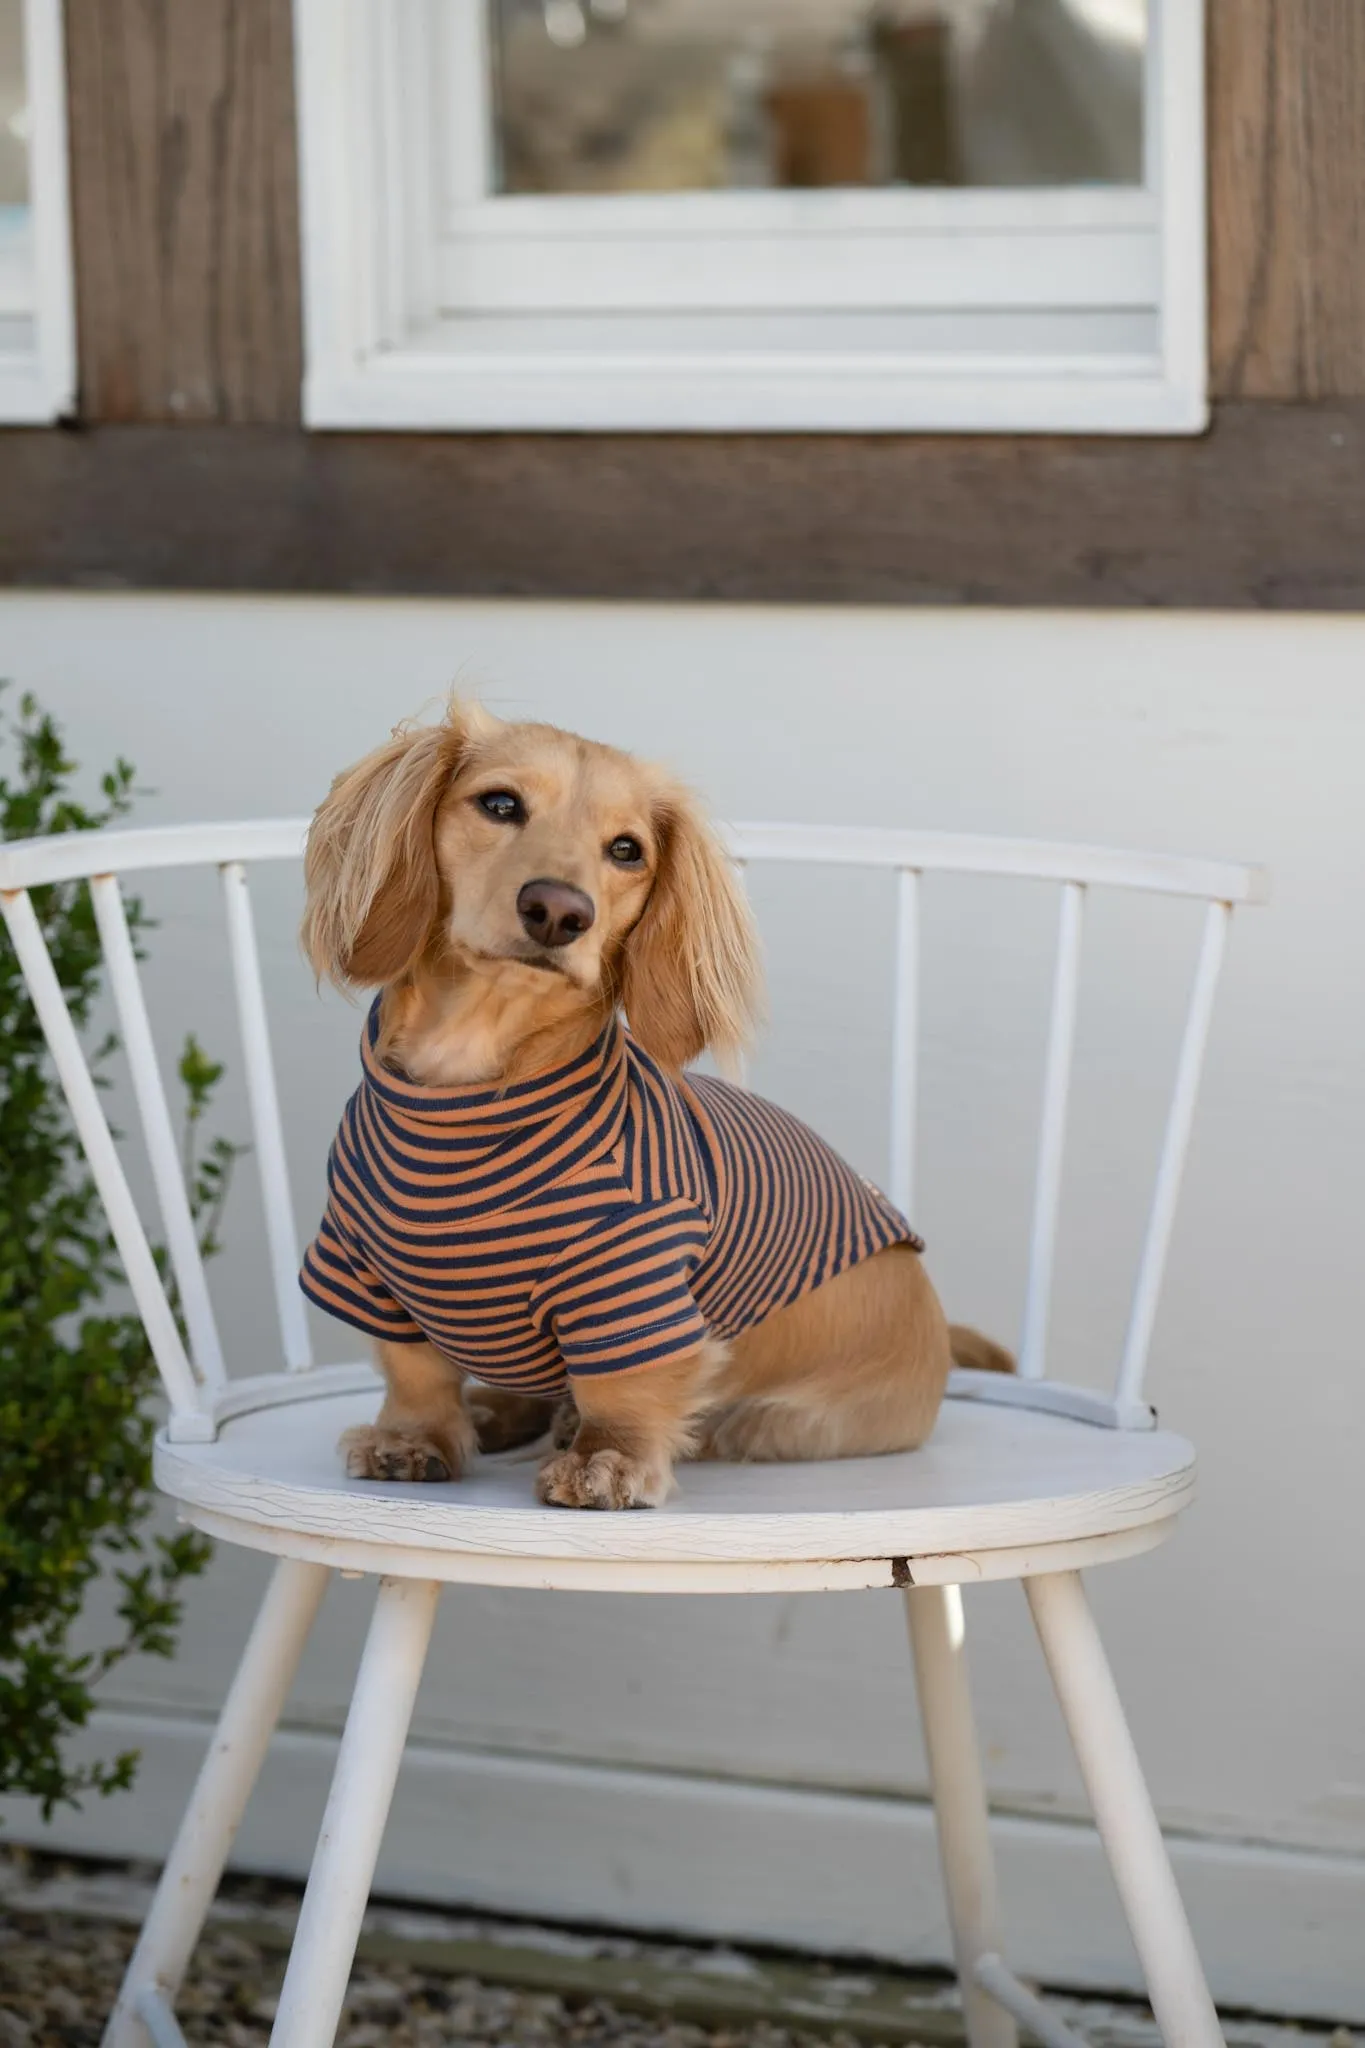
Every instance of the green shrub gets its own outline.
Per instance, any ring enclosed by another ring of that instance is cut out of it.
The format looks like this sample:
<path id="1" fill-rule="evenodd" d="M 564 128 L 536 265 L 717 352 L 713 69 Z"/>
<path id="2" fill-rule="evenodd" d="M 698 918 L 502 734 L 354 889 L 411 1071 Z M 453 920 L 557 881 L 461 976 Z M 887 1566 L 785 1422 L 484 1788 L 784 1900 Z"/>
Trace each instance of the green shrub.
<path id="1" fill-rule="evenodd" d="M 108 1289 L 122 1285 L 121 1267 L 11 947 L 0 935 L 0 1792 L 34 1795 L 46 1814 L 92 1790 L 107 1794 L 132 1783 L 136 1752 L 77 1766 L 66 1759 L 65 1744 L 89 1720 L 99 1680 L 132 1653 L 172 1654 L 181 1610 L 179 1583 L 203 1570 L 210 1547 L 192 1531 L 167 1537 L 148 1530 L 157 1375 L 137 1316 L 104 1306 Z M 57 726 L 27 696 L 4 737 L 13 762 L 0 779 L 0 838 L 98 829 L 128 812 L 134 772 L 121 758 L 101 779 L 102 803 L 86 809 L 70 793 L 74 773 Z M 88 1026 L 103 981 L 100 948 L 88 889 L 76 882 L 35 890 L 34 905 L 76 1024 Z M 222 1138 L 198 1146 L 204 1115 L 221 1071 L 190 1038 L 178 1067 L 184 1090 L 187 1176 L 204 1250 L 213 1251 L 237 1149 Z M 108 1564 L 119 1590 L 113 1638 L 90 1651 L 73 1648 L 72 1633 L 90 1582 Z M 93 1049 L 92 1067 L 99 1079 L 116 1042 L 110 1037 Z M 150 927 L 139 901 L 127 908 L 134 935 Z"/>

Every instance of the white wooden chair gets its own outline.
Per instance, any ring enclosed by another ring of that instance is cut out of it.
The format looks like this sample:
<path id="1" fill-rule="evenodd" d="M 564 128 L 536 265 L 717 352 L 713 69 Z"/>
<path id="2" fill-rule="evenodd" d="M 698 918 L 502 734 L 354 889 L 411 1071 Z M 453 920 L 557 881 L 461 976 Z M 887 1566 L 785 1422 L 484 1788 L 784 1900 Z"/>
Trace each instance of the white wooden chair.
<path id="1" fill-rule="evenodd" d="M 1013 2048 L 1019 2021 L 1052 2048 L 1075 2048 L 1080 2038 L 1041 2005 L 1003 1960 L 980 1764 L 965 1671 L 961 1582 L 1022 1579 L 1167 2044 L 1211 2048 L 1222 2038 L 1144 1780 L 1078 1572 L 1160 1544 L 1193 1494 L 1194 1451 L 1157 1427 L 1143 1396 L 1144 1369 L 1232 906 L 1264 899 L 1264 876 L 1243 866 L 1095 849 L 910 832 L 776 826 L 738 827 L 732 844 L 742 862 L 828 863 L 894 870 L 898 892 L 889 1193 L 912 1214 L 921 877 L 938 871 L 1040 878 L 1060 884 L 1061 904 L 1019 1378 L 957 1373 L 932 1443 L 919 1453 L 847 1464 L 754 1468 L 690 1467 L 667 1508 L 640 1515 L 578 1515 L 536 1505 L 530 1463 L 489 1464 L 455 1487 L 368 1486 L 345 1479 L 334 1448 L 343 1426 L 371 1417 L 378 1383 L 369 1364 L 314 1369 L 297 1277 L 298 1247 L 247 880 L 251 863 L 299 859 L 302 823 L 259 822 L 72 836 L 0 847 L 0 900 L 155 1355 L 170 1407 L 156 1450 L 156 1481 L 195 1528 L 279 1558 L 105 2037 L 106 2048 L 184 2048 L 172 2005 L 331 1573 L 376 1573 L 377 1594 L 273 2033 L 275 2048 L 325 2048 L 333 2039 L 441 1589 L 447 1583 L 689 1593 L 885 1587 L 903 1590 L 926 1738 L 948 1907 L 970 2048 Z M 1109 886 L 1204 899 L 1207 915 L 1114 1394 L 1070 1388 L 1045 1376 L 1045 1352 L 1086 891 Z M 122 873 L 197 864 L 219 867 L 281 1338 L 281 1370 L 229 1379 L 198 1251 L 119 886 Z M 27 893 L 44 882 L 88 878 L 187 1333 L 182 1341 Z"/>

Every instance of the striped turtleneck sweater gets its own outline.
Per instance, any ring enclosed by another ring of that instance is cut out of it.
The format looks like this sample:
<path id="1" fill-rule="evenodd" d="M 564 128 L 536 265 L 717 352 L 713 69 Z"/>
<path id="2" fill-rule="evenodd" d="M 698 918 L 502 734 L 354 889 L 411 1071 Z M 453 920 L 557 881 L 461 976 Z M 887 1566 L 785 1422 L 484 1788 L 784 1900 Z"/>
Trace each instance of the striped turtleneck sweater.
<path id="1" fill-rule="evenodd" d="M 479 1381 L 549 1396 L 562 1392 L 567 1378 L 641 1369 L 686 1356 L 709 1337 L 732 1338 L 885 1246 L 923 1244 L 895 1208 L 798 1119 L 746 1091 L 702 1075 L 667 1076 L 616 1020 L 578 1060 L 502 1089 L 419 1086 L 379 1061 L 377 1002 L 362 1038 L 363 1077 L 345 1112 L 329 1158 L 327 1211 L 305 1259 L 300 1283 L 311 1301 L 363 1332 L 393 1342 L 428 1342 Z"/>

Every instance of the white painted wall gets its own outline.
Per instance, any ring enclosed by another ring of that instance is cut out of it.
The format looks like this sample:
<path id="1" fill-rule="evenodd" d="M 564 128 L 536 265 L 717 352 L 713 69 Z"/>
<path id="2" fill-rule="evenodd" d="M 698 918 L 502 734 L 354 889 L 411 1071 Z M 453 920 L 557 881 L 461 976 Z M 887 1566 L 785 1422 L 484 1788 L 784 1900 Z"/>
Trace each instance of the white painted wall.
<path id="1" fill-rule="evenodd" d="M 1237 920 L 1155 1353 L 1154 1396 L 1204 1452 L 1202 1501 L 1176 1544 L 1098 1580 L 1096 1599 L 1164 1818 L 1176 1831 L 1195 1918 L 1225 1998 L 1365 2018 L 1365 1672 L 1360 1223 L 1365 1214 L 1365 949 L 1356 902 L 1365 861 L 1365 621 L 12 595 L 0 597 L 0 669 L 60 713 L 82 762 L 127 753 L 150 788 L 139 815 L 160 820 L 308 811 L 334 772 L 458 679 L 506 714 L 544 716 L 671 760 L 729 817 L 875 822 L 1080 838 L 1265 859 L 1276 874 L 1275 903 Z M 385 1858 L 389 1888 L 531 1910 L 943 1956 L 919 1748 L 896 1606 L 876 1596 L 734 1603 L 467 1593 L 449 1596 L 418 1712 L 419 1744 Z M 959 882 L 935 889 L 928 905 L 921 1228 L 950 1310 L 1009 1337 L 1018 1321 L 1054 906 L 1043 888 Z M 1056 1327 L 1058 1369 L 1092 1379 L 1108 1364 L 1121 1322 L 1198 913 L 1101 898 L 1091 919 Z M 1097 1867 L 1078 1783 L 1013 1588 L 973 1594 L 974 1666 L 994 1797 L 1012 1819 L 1006 1872 L 1020 1965 L 1079 1981 L 1131 1983 L 1134 1965 Z M 888 892 L 875 879 L 783 876 L 756 889 L 770 941 L 774 1026 L 754 1076 L 874 1172 L 884 1171 Z M 178 1662 L 121 1673 L 110 1699 L 148 1744 L 142 1792 L 57 1825 L 62 1843 L 154 1854 L 236 1653 L 260 1576 L 254 1562 L 222 1557 L 198 1600 Z M 278 878 L 261 908 L 303 1228 L 315 1219 L 326 1144 L 353 1072 L 357 1015 L 315 996 L 294 949 L 295 885 Z M 248 1863 L 301 1868 L 368 1604 L 364 1587 L 334 1593 L 291 1709 L 290 1735 L 242 1841 Z M 191 1024 L 211 1050 L 235 1057 L 210 883 L 147 886 L 162 922 L 151 972 L 169 1051 Z M 261 1242 L 244 1182 L 216 1280 L 238 1369 L 258 1369 L 271 1344 Z M 324 1357 L 351 1355 L 347 1332 L 319 1325 Z M 246 1127 L 235 1084 L 222 1117 Z"/>

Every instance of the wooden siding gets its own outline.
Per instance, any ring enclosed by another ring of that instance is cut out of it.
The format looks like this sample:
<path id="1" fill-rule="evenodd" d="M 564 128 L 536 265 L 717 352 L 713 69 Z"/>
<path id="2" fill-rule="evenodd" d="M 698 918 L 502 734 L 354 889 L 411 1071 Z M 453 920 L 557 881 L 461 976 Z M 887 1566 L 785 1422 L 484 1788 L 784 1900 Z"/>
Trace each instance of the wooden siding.
<path id="1" fill-rule="evenodd" d="M 81 416 L 89 421 L 297 423 L 302 355 L 297 180 L 290 0 L 66 0 L 66 15 Z"/>
<path id="2" fill-rule="evenodd" d="M 1210 0 L 1209 66 L 1210 332 L 1212 389 L 1219 396 L 1293 401 L 1365 395 L 1365 9 L 1359 0 Z"/>

